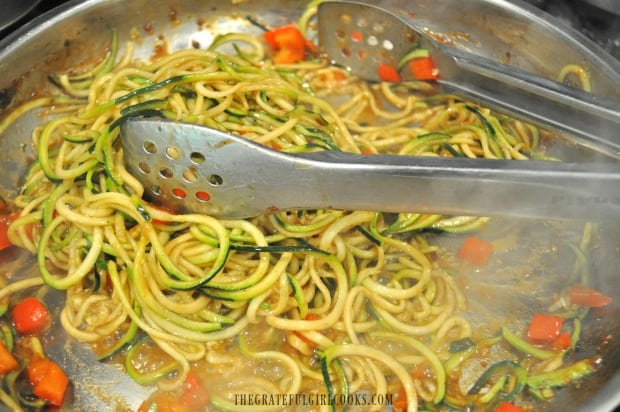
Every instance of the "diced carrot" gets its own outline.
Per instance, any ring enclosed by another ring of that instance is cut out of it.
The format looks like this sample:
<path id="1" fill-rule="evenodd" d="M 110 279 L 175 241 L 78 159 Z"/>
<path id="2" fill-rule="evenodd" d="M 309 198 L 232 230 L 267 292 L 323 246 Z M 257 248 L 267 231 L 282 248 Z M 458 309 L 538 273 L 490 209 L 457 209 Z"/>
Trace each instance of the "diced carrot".
<path id="1" fill-rule="evenodd" d="M 379 78 L 383 81 L 390 82 L 401 82 L 402 78 L 395 67 L 392 65 L 383 63 L 378 65 L 378 74 Z"/>
<path id="2" fill-rule="evenodd" d="M 305 54 L 308 43 L 304 36 L 295 25 L 289 24 L 268 31 L 264 33 L 264 38 L 270 48 L 276 52 L 273 57 L 275 64 L 288 64 L 305 60 Z"/>
<path id="3" fill-rule="evenodd" d="M 481 239 L 473 237 L 468 237 L 464 241 L 459 250 L 457 255 L 459 259 L 477 266 L 483 266 L 487 264 L 493 252 L 493 247 L 491 243 Z"/>
<path id="4" fill-rule="evenodd" d="M 61 406 L 69 383 L 68 377 L 59 365 L 50 359 L 38 357 L 30 361 L 33 365 L 29 364 L 27 373 L 29 378 L 33 384 L 33 394 L 55 406 Z"/>
<path id="5" fill-rule="evenodd" d="M 18 362 L 11 352 L 7 348 L 2 340 L 0 340 L 0 376 L 15 369 L 19 366 Z"/>
<path id="6" fill-rule="evenodd" d="M 525 411 L 522 408 L 511 403 L 506 401 L 503 401 L 495 408 L 494 412 L 521 412 Z"/>
<path id="7" fill-rule="evenodd" d="M 560 333 L 558 337 L 557 337 L 551 342 L 551 346 L 553 349 L 560 350 L 564 350 L 570 347 L 571 343 L 571 338 L 569 333 L 565 331 L 565 332 Z"/>
<path id="8" fill-rule="evenodd" d="M 535 341 L 552 341 L 559 336 L 563 325 L 563 318 L 557 316 L 538 313 L 533 316 L 527 334 L 528 338 Z"/>
<path id="9" fill-rule="evenodd" d="M 27 297 L 16 305 L 13 309 L 12 314 L 14 324 L 17 331 L 23 334 L 34 334 L 39 333 L 46 329 L 50 322 L 50 316 L 49 312 L 43 303 L 34 297 Z"/>
<path id="10" fill-rule="evenodd" d="M 574 285 L 569 289 L 568 294 L 571 303 L 578 305 L 592 307 L 600 307 L 608 305 L 612 302 L 612 298 L 603 294 L 600 292 L 585 286 L 581 285 Z"/>
<path id="11" fill-rule="evenodd" d="M 427 81 L 430 80 L 437 80 L 439 77 L 439 70 L 435 66 L 431 58 L 429 57 L 419 57 L 414 59 L 409 62 L 409 66 L 414 78 L 417 80 Z"/>

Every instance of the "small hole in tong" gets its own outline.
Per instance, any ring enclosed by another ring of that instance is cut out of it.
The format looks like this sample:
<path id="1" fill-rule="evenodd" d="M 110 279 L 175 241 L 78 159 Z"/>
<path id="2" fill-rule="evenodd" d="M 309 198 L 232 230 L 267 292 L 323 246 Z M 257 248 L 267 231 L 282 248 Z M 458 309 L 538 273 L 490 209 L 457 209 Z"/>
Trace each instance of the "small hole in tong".
<path id="1" fill-rule="evenodd" d="M 151 172 L 151 168 L 149 164 L 145 162 L 139 162 L 138 167 L 141 172 L 145 174 L 149 174 Z"/>
<path id="2" fill-rule="evenodd" d="M 348 57 L 350 57 L 352 55 L 352 51 L 348 48 L 343 48 L 342 51 L 343 56 Z"/>
<path id="3" fill-rule="evenodd" d="M 363 41 L 363 36 L 361 32 L 355 31 L 356 32 L 352 32 L 350 37 L 353 42 L 359 42 Z"/>
<path id="4" fill-rule="evenodd" d="M 341 21 L 346 24 L 350 24 L 352 21 L 352 19 L 350 15 L 345 13 L 341 15 Z"/>
<path id="5" fill-rule="evenodd" d="M 157 152 L 157 147 L 154 142 L 149 141 L 145 141 L 143 144 L 143 148 L 145 152 L 149 154 L 153 154 Z"/>
<path id="6" fill-rule="evenodd" d="M 365 50 L 359 50 L 357 54 L 358 54 L 358 58 L 361 60 L 365 60 L 367 58 L 367 54 Z"/>
<path id="7" fill-rule="evenodd" d="M 357 26 L 361 28 L 364 28 L 368 26 L 369 24 L 368 20 L 366 18 L 362 17 L 360 17 L 357 21 Z"/>
<path id="8" fill-rule="evenodd" d="M 384 40 L 382 44 L 382 47 L 386 50 L 393 50 L 394 46 L 394 45 L 391 41 L 387 40 Z"/>
<path id="9" fill-rule="evenodd" d="M 208 192 L 200 191 L 198 192 L 196 192 L 195 196 L 197 200 L 201 202 L 205 202 L 209 201 L 211 197 Z"/>
<path id="10" fill-rule="evenodd" d="M 377 46 L 379 42 L 376 36 L 370 35 L 367 40 L 368 45 L 373 46 Z"/>
<path id="11" fill-rule="evenodd" d="M 336 29 L 335 34 L 336 37 L 340 39 L 344 38 L 345 36 L 345 31 L 342 29 Z"/>
<path id="12" fill-rule="evenodd" d="M 183 174 L 184 179 L 189 182 L 196 182 L 198 178 L 198 174 L 195 168 L 191 167 L 187 169 Z"/>
<path id="13" fill-rule="evenodd" d="M 181 156 L 181 152 L 178 148 L 174 147 L 167 147 L 165 152 L 167 156 L 171 159 L 175 160 L 180 158 Z"/>
<path id="14" fill-rule="evenodd" d="M 173 171 L 169 168 L 163 167 L 165 168 L 161 168 L 159 172 L 160 176 L 165 179 L 171 179 L 174 175 Z"/>
<path id="15" fill-rule="evenodd" d="M 220 186 L 223 182 L 223 178 L 219 175 L 215 174 L 212 174 L 207 177 L 207 181 L 214 186 Z"/>
<path id="16" fill-rule="evenodd" d="M 384 27 L 384 26 L 378 23 L 374 23 L 376 24 L 373 24 L 372 29 L 373 32 L 378 34 L 383 32 L 385 28 Z"/>
<path id="17" fill-rule="evenodd" d="M 172 189 L 172 195 L 179 199 L 185 199 L 187 195 L 185 191 L 186 190 L 184 190 L 180 188 L 176 188 Z"/>
<path id="18" fill-rule="evenodd" d="M 204 163 L 206 159 L 204 154 L 203 154 L 199 152 L 193 152 L 190 154 L 190 158 L 192 162 L 196 164 L 200 164 Z"/>
<path id="19" fill-rule="evenodd" d="M 161 196 L 162 194 L 161 187 L 157 185 L 153 185 L 152 187 L 151 185 L 151 191 L 153 195 L 157 196 Z"/>

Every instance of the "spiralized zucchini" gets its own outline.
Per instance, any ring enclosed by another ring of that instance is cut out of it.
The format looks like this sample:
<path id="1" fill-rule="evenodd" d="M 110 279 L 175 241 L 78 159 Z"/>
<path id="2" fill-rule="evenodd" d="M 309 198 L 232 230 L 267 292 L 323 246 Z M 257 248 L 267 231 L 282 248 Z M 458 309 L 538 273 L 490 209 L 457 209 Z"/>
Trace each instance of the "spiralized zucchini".
<path id="1" fill-rule="evenodd" d="M 119 123 L 130 116 L 155 116 L 212 126 L 287 152 L 327 150 L 404 155 L 525 159 L 538 156 L 539 130 L 446 94 L 430 94 L 427 83 L 369 84 L 350 76 L 346 71 L 317 60 L 274 67 L 259 38 L 237 33 L 218 38 L 209 49 L 179 50 L 150 63 L 131 58 L 132 46 L 126 46 L 126 55 L 113 64 L 117 46 L 97 69 L 79 77 L 55 76 L 60 91 L 73 97 L 36 100 L 54 116 L 33 131 L 38 156 L 15 203 L 22 213 L 9 229 L 10 241 L 36 254 L 43 282 L 67 293 L 60 322 L 75 339 L 97 344 L 99 359 L 109 359 L 125 348 L 127 371 L 139 382 L 172 390 L 183 382 L 193 362 L 206 362 L 216 368 L 232 367 L 235 359 L 244 358 L 246 363 L 280 365 L 280 371 L 268 377 L 257 374 L 213 393 L 212 404 L 227 410 L 244 409 L 232 401 L 234 393 L 361 393 L 394 394 L 405 389 L 409 411 L 416 411 L 419 404 L 489 402 L 493 394 L 479 399 L 470 393 L 465 402 L 447 388 L 447 375 L 473 354 L 472 345 L 460 351 L 449 351 L 450 344 L 472 338 L 471 324 L 462 314 L 466 299 L 452 277 L 432 258 L 439 250 L 425 241 L 424 230 L 458 233 L 478 229 L 489 220 L 484 217 L 425 215 L 412 212 L 389 216 L 379 212 L 320 210 L 280 212 L 245 221 L 221 220 L 197 214 L 174 214 L 143 201 L 141 184 L 126 171 L 120 146 Z M 143 368 L 136 359 L 155 346 L 165 359 L 152 368 Z M 519 391 L 524 381 L 521 365 L 503 364 L 508 375 L 517 373 Z M 551 377 L 543 375 L 535 381 L 538 388 Z M 492 388 L 502 394 L 505 378 Z M 23 287 L 41 283 L 34 279 Z M 31 109 L 32 103 L 15 113 Z"/>

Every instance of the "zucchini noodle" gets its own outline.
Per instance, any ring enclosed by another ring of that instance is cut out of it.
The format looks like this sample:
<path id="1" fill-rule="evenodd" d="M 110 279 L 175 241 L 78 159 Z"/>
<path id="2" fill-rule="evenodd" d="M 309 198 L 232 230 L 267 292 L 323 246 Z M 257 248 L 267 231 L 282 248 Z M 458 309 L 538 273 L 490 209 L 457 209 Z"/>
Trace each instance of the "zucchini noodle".
<path id="1" fill-rule="evenodd" d="M 364 391 L 395 394 L 403 387 L 409 410 L 442 402 L 446 396 L 447 374 L 472 353 L 455 358 L 446 348 L 453 342 L 471 338 L 471 325 L 463 315 L 465 297 L 450 275 L 433 258 L 438 249 L 426 242 L 422 230 L 462 233 L 483 227 L 489 218 L 479 217 L 325 210 L 279 212 L 244 221 L 220 220 L 204 215 L 172 213 L 142 200 L 143 187 L 126 171 L 120 146 L 119 124 L 130 116 L 158 116 L 230 131 L 276 149 L 293 153 L 322 150 L 409 155 L 529 159 L 538 151 L 538 130 L 447 94 L 431 94 L 424 83 L 367 84 L 341 69 L 316 60 L 278 66 L 269 61 L 260 39 L 237 33 L 217 38 L 209 49 L 180 50 L 148 63 L 131 57 L 131 43 L 116 63 L 116 45 L 106 60 L 93 71 L 81 76 L 56 75 L 56 85 L 71 98 L 39 98 L 17 110 L 5 123 L 27 110 L 44 107 L 54 116 L 32 132 L 39 159 L 30 169 L 15 205 L 22 211 L 8 231 L 11 241 L 36 255 L 41 277 L 23 281 L 24 288 L 44 284 L 66 291 L 66 301 L 60 317 L 63 327 L 77 340 L 93 343 L 101 360 L 125 354 L 128 373 L 138 381 L 173 390 L 184 381 L 193 363 L 206 362 L 215 373 L 230 374 L 240 371 L 239 360 L 271 374 L 250 373 L 232 384 L 215 387 L 211 403 L 228 411 L 248 408 L 234 402 L 234 393 L 358 393 Z M 162 352 L 156 368 L 145 367 L 136 360 L 147 347 Z M 2 298 L 23 286 L 15 284 L 1 290 Z"/>

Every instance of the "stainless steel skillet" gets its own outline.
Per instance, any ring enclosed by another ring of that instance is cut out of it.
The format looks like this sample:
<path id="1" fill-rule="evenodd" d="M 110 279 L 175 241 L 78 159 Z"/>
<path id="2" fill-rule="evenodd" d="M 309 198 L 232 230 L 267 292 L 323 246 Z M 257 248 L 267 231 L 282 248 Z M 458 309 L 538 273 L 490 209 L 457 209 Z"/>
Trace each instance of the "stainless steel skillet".
<path id="1" fill-rule="evenodd" d="M 102 59 L 109 42 L 111 28 L 116 28 L 123 42 L 132 39 L 137 42 L 137 56 L 150 57 L 161 34 L 169 50 L 208 44 L 216 34 L 234 30 L 257 32 L 244 16 L 251 15 L 270 25 L 285 24 L 295 19 L 306 2 L 293 0 L 210 1 L 200 0 L 75 0 L 29 24 L 0 43 L 0 88 L 3 97 L 0 111 L 4 112 L 46 86 L 48 74 L 79 68 Z M 415 15 L 415 23 L 431 32 L 444 35 L 459 47 L 553 78 L 565 64 L 581 64 L 590 73 L 595 93 L 616 97 L 620 91 L 620 65 L 582 36 L 518 0 L 418 0 L 414 3 L 404 0 L 376 2 L 387 7 L 410 8 Z M 72 410 L 134 410 L 149 390 L 134 385 L 114 367 L 99 364 L 87 349 L 70 341 L 66 347 L 62 332 L 57 331 L 55 353 L 62 359 L 76 382 L 76 395 Z M 541 405 L 541 410 L 566 410 L 595 411 L 611 411 L 620 404 L 620 354 L 616 345 L 605 359 L 602 374 L 578 387 L 564 389 L 554 401 Z M 34 154 L 29 136 L 31 127 L 42 120 L 35 115 L 24 118 L 0 136 L 0 159 L 3 169 L 0 185 L 0 194 L 10 199 L 19 188 L 20 180 Z M 620 293 L 620 279 L 617 275 L 619 238 L 617 225 L 609 224 L 602 228 L 611 233 L 592 263 L 592 270 L 598 280 L 618 300 Z M 569 140 L 568 145 L 557 145 L 550 150 L 575 160 L 597 160 L 590 152 L 577 150 Z M 37 273 L 31 261 L 22 257 L 2 264 L 2 269 L 18 274 Z M 613 332 L 617 330 L 617 324 L 601 324 L 600 328 Z M 590 339 L 588 346 L 596 346 L 597 342 Z"/>

